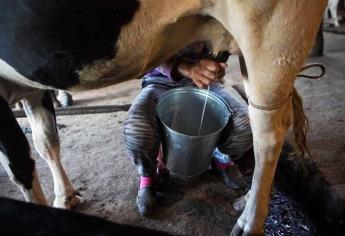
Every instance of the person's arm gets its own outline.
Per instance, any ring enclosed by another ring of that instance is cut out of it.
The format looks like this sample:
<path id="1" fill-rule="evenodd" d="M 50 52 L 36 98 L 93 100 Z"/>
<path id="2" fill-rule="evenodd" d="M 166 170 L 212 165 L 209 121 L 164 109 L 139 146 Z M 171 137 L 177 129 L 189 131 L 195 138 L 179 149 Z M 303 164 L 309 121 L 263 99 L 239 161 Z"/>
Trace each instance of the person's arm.
<path id="1" fill-rule="evenodd" d="M 175 56 L 163 63 L 159 66 L 156 69 L 165 76 L 173 80 L 178 81 L 182 78 L 180 76 L 176 74 L 176 66 L 179 62 L 182 59 L 178 56 Z"/>
<path id="2" fill-rule="evenodd" d="M 178 81 L 184 78 L 188 78 L 192 80 L 199 87 L 203 87 L 207 86 L 213 82 L 220 79 L 224 76 L 227 64 L 218 62 L 214 60 L 205 58 L 209 53 L 205 43 L 199 42 L 191 45 L 182 50 L 177 54 L 162 64 L 157 68 L 162 74 L 173 80 Z"/>
<path id="3" fill-rule="evenodd" d="M 160 65 L 157 69 L 164 75 L 173 80 L 178 81 L 184 78 L 188 78 L 193 80 L 194 84 L 200 87 L 204 87 L 209 85 L 213 82 L 219 80 L 224 77 L 225 73 L 225 69 L 228 65 L 225 63 L 221 63 L 208 59 L 201 59 L 196 61 L 191 59 L 187 57 L 183 58 L 173 58 Z"/>
<path id="4" fill-rule="evenodd" d="M 163 63 L 158 67 L 156 69 L 165 76 L 175 81 L 179 81 L 184 77 L 178 72 L 177 68 L 181 61 L 191 61 L 189 62 L 195 61 L 202 56 L 204 56 L 207 50 L 204 42 L 198 42 L 190 45 L 184 48 L 168 60 Z"/>

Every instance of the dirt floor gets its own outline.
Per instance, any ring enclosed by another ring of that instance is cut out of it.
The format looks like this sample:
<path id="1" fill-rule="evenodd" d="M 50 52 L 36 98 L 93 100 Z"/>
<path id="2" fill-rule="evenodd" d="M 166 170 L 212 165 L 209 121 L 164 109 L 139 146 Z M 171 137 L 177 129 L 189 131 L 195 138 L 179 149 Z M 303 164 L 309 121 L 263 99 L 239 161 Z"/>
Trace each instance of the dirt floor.
<path id="1" fill-rule="evenodd" d="M 68 174 L 73 184 L 83 195 L 85 202 L 75 210 L 88 214 L 99 216 L 115 222 L 137 225 L 182 235 L 224 235 L 231 230 L 238 217 L 231 204 L 234 200 L 245 192 L 229 190 L 221 181 L 220 176 L 209 172 L 189 182 L 175 179 L 168 183 L 168 190 L 162 190 L 159 196 L 155 217 L 148 219 L 139 216 L 136 209 L 135 200 L 138 182 L 137 174 L 133 164 L 126 154 L 122 133 L 122 124 L 126 115 L 125 111 L 115 113 L 57 117 L 61 143 L 61 158 Z M 340 197 L 345 198 L 345 75 L 345 36 L 325 33 L 325 57 L 310 59 L 327 65 L 327 73 L 323 80 L 314 80 L 300 79 L 297 83 L 298 90 L 304 98 L 306 112 L 310 122 L 309 144 L 314 160 Z M 267 221 L 266 230 L 267 235 L 315 235 L 318 228 L 303 211 L 300 205 L 281 192 L 275 190 L 271 203 L 271 214 Z M 136 80 L 96 91 L 74 94 L 75 105 L 81 106 L 107 104 L 130 104 L 132 100 L 139 92 L 140 81 Z M 39 158 L 37 153 L 33 151 L 37 161 L 37 166 L 44 191 L 51 205 L 53 199 L 53 188 L 51 175 L 46 164 Z M 3 168 L 0 166 L 0 195 L 17 199 L 23 199 L 21 193 L 9 180 Z M 227 79 L 227 86 L 230 91 L 230 85 L 240 79 L 240 73 L 236 57 L 230 60 L 230 69 Z M 24 129 L 29 127 L 28 121 L 24 118 L 18 120 Z M 27 136 L 32 144 L 31 134 L 27 131 Z"/>

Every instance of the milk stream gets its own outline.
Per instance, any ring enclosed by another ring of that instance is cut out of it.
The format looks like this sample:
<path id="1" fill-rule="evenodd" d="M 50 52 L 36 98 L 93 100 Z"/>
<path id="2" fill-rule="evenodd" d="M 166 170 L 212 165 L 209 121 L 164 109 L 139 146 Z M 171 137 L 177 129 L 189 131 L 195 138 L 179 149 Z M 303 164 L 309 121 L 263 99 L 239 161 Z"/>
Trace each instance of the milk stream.
<path id="1" fill-rule="evenodd" d="M 207 91 L 207 92 L 204 103 L 203 108 L 202 114 L 201 117 L 200 124 L 198 132 L 198 136 L 200 136 L 200 135 L 202 128 L 204 116 L 207 103 L 208 98 L 209 96 L 209 92 L 210 86 L 208 86 Z"/>

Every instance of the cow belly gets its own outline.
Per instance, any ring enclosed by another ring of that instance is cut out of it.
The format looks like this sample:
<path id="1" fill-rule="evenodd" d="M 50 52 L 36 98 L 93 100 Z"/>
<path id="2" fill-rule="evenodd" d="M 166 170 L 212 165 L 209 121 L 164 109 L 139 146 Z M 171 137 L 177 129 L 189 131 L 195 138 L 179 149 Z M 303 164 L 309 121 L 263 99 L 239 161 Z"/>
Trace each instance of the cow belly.
<path id="1" fill-rule="evenodd" d="M 0 79 L 2 80 L 6 80 L 11 81 L 19 85 L 28 87 L 44 89 L 51 89 L 47 86 L 41 85 L 41 84 L 28 79 L 15 70 L 14 68 L 7 63 L 1 59 L 0 60 Z M 1 80 L 0 83 L 2 82 Z"/>
<path id="2" fill-rule="evenodd" d="M 53 87 L 59 89 L 68 89 L 79 84 L 79 71 L 86 65 L 91 64 L 96 60 L 113 58 L 117 52 L 116 44 L 118 36 L 123 26 L 131 21 L 135 13 L 139 8 L 139 3 L 135 0 L 118 1 L 80 0 L 69 1 L 65 0 L 48 1 L 44 0 L 2 0 L 0 6 L 0 58 L 8 64 L 0 66 L 11 72 L 11 79 L 15 77 L 27 85 L 37 87 L 38 83 L 48 87 Z M 6 68 L 9 64 L 12 68 L 27 79 L 24 79 L 17 75 L 13 77 L 11 69 Z"/>
<path id="3" fill-rule="evenodd" d="M 18 73 L 12 68 L 8 66 L 4 67 L 2 62 L 4 61 L 0 60 L 0 97 L 4 99 L 10 104 L 12 105 L 17 102 L 24 97 L 31 94 L 33 92 L 38 90 L 33 86 L 29 86 L 32 82 L 24 77 Z M 27 81 L 28 83 L 29 84 L 22 83 L 23 79 Z M 37 87 L 43 88 L 39 83 Z M 8 78 L 4 77 L 8 75 Z"/>

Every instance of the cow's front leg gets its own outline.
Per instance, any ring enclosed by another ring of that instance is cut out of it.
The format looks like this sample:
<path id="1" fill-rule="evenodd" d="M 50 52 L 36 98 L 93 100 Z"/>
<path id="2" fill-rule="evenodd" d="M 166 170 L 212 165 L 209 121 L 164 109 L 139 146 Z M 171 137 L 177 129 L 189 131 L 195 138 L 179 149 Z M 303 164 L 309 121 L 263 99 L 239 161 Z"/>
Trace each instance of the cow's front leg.
<path id="1" fill-rule="evenodd" d="M 263 225 L 268 213 L 268 205 L 270 197 L 271 189 L 277 163 L 283 142 L 285 134 L 290 123 L 291 105 L 291 101 L 285 104 L 283 108 L 272 111 L 263 111 L 250 106 L 249 109 L 254 139 L 255 161 L 255 167 L 251 189 L 246 198 L 246 204 L 243 212 L 237 222 L 237 224 L 232 232 L 232 235 L 252 235 L 263 234 Z"/>
<path id="2" fill-rule="evenodd" d="M 47 91 L 38 91 L 38 92 L 22 100 L 26 114 L 32 127 L 33 139 L 35 147 L 39 154 L 47 163 L 53 176 L 55 199 L 53 205 L 55 207 L 70 209 L 79 204 L 82 200 L 77 191 L 73 187 L 66 174 L 60 160 L 60 146 L 55 117 L 55 113 L 50 93 Z"/>

